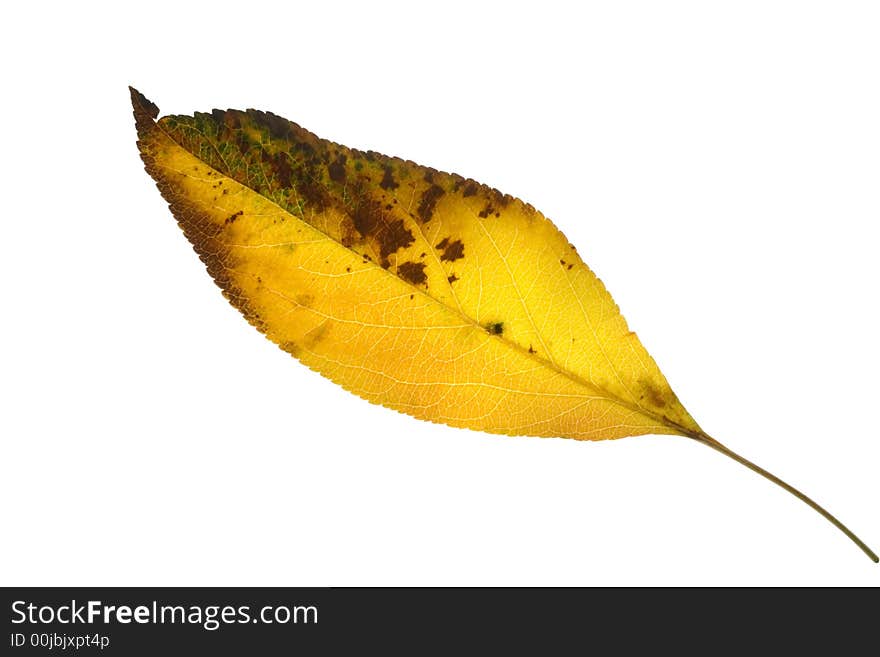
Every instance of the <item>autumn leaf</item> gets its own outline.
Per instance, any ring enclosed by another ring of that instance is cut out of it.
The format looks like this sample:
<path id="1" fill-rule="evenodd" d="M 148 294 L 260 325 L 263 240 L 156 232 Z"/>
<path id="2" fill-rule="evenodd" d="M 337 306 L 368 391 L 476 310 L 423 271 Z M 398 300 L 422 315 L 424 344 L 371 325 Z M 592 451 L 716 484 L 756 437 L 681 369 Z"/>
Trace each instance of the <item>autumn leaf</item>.
<path id="1" fill-rule="evenodd" d="M 812 500 L 706 435 L 684 407 L 601 283 L 562 233 L 534 207 L 475 181 L 369 151 L 358 151 L 319 138 L 295 124 L 268 112 L 228 110 L 158 118 L 158 108 L 133 88 L 131 93 L 142 159 L 189 240 L 228 300 L 261 332 L 303 363 L 360 397 L 418 418 L 491 433 L 596 440 L 648 434 L 678 434 L 708 445 L 777 483 L 822 513 L 876 561 L 877 557 L 856 536 Z"/>

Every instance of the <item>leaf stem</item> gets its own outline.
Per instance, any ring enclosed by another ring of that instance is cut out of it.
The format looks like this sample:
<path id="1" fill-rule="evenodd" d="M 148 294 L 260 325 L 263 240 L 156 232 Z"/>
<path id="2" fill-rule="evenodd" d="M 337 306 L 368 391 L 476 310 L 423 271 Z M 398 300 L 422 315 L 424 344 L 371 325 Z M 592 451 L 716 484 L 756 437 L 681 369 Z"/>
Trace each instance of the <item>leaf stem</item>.
<path id="1" fill-rule="evenodd" d="M 784 489 L 819 513 L 841 531 L 852 541 L 875 563 L 879 562 L 878 556 L 856 535 L 833 515 L 805 494 L 771 473 L 734 452 L 718 441 L 705 434 L 699 433 L 688 433 L 687 436 L 723 454 Z"/>

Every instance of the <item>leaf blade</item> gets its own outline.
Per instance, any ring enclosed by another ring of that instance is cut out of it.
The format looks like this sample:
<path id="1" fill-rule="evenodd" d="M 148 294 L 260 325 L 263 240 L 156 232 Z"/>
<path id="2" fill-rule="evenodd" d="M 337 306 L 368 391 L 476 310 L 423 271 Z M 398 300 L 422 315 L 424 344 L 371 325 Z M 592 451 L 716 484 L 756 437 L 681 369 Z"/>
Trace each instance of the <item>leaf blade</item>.
<path id="1" fill-rule="evenodd" d="M 654 433 L 686 433 L 700 430 L 620 314 L 606 290 L 557 228 L 529 205 L 473 181 L 370 152 L 364 153 L 322 140 L 277 116 L 248 110 L 156 119 L 158 108 L 132 90 L 140 149 L 145 163 L 183 229 L 225 295 L 261 332 L 305 363 L 359 396 L 420 418 L 493 433 L 599 439 Z"/>

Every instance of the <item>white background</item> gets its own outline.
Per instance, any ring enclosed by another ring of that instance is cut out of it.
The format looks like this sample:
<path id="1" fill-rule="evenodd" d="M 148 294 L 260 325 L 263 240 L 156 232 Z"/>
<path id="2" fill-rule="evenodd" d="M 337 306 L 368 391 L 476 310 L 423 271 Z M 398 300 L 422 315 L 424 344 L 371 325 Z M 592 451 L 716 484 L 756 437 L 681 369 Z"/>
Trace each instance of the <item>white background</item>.
<path id="1" fill-rule="evenodd" d="M 0 517 L 0 583 L 24 585 L 537 585 L 880 584 L 880 569 L 808 507 L 712 450 L 676 437 L 644 437 L 601 443 L 497 437 L 425 423 L 363 402 L 306 369 L 259 335 L 222 298 L 173 220 L 138 158 L 127 88 L 132 83 L 169 114 L 228 107 L 269 109 L 337 142 L 401 156 L 478 179 L 531 202 L 556 222 L 606 284 L 688 408 L 709 433 L 811 494 L 880 550 L 878 239 L 880 194 L 880 10 L 875 2 L 506 3 L 491 8 L 477 3 L 260 3 L 14 3 L 5 9 L 2 30 L 2 281 Z"/>

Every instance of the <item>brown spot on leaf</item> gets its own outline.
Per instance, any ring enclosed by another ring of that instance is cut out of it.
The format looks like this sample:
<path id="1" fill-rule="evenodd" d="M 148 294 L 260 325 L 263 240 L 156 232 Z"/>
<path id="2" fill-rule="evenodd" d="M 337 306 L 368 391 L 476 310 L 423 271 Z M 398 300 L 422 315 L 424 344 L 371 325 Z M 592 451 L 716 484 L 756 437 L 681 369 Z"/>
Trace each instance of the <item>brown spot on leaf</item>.
<path id="1" fill-rule="evenodd" d="M 317 161 L 317 154 L 314 146 L 308 142 L 295 140 L 292 146 L 293 149 L 301 153 L 313 163 Z"/>
<path id="2" fill-rule="evenodd" d="M 453 274 L 447 277 L 448 282 L 451 284 L 460 279 L 453 272 Z"/>
<path id="3" fill-rule="evenodd" d="M 387 191 L 395 190 L 399 187 L 399 183 L 394 179 L 392 167 L 389 165 L 385 165 L 384 170 L 383 177 L 380 183 L 381 188 Z"/>
<path id="4" fill-rule="evenodd" d="M 491 203 L 487 203 L 481 211 L 478 214 L 479 217 L 484 219 L 494 212 L 494 208 Z"/>
<path id="5" fill-rule="evenodd" d="M 270 155 L 266 150 L 261 151 L 261 158 L 264 163 L 268 164 L 281 188 L 289 188 L 292 184 L 292 175 L 293 171 L 290 163 L 290 159 L 287 153 L 279 152 L 274 155 Z"/>
<path id="6" fill-rule="evenodd" d="M 478 184 L 474 181 L 469 179 L 465 182 L 464 187 L 462 192 L 462 196 L 466 198 L 472 196 L 476 194 L 479 188 Z"/>
<path id="7" fill-rule="evenodd" d="M 270 135 L 276 139 L 287 139 L 291 138 L 292 128 L 291 122 L 270 112 L 258 112 L 263 118 L 263 122 L 267 127 Z"/>
<path id="8" fill-rule="evenodd" d="M 508 206 L 513 198 L 509 195 L 505 194 L 494 188 L 492 188 L 490 194 L 491 192 L 491 199 L 494 204 L 502 209 Z"/>
<path id="9" fill-rule="evenodd" d="M 380 256 L 384 259 L 389 255 L 412 244 L 414 240 L 412 232 L 405 227 L 403 220 L 398 219 L 382 226 L 381 230 L 377 232 L 376 237 L 380 244 Z"/>
<path id="10" fill-rule="evenodd" d="M 307 349 L 311 350 L 327 336 L 331 327 L 329 320 L 326 320 L 316 327 L 305 333 L 303 337 L 303 346 Z"/>
<path id="11" fill-rule="evenodd" d="M 225 219 L 224 223 L 227 225 L 234 223 L 239 216 L 243 215 L 243 211 L 239 210 L 231 215 Z"/>
<path id="12" fill-rule="evenodd" d="M 417 211 L 418 215 L 423 222 L 430 221 L 438 201 L 445 193 L 441 187 L 433 183 L 422 195 Z"/>
<path id="13" fill-rule="evenodd" d="M 410 261 L 407 261 L 398 266 L 397 271 L 399 276 L 410 283 L 418 285 L 426 282 L 427 276 L 424 270 L 425 268 L 425 263 L 418 263 Z"/>
<path id="14" fill-rule="evenodd" d="M 375 205 L 367 201 L 359 204 L 355 209 L 352 218 L 356 230 L 364 237 L 369 235 L 374 232 L 379 221 L 380 213 L 375 212 Z"/>
<path id="15" fill-rule="evenodd" d="M 242 155 L 246 155 L 251 148 L 251 144 L 248 138 L 244 134 L 243 132 L 238 132 L 234 139 L 235 143 L 239 150 Z"/>
<path id="16" fill-rule="evenodd" d="M 486 328 L 488 332 L 494 335 L 501 335 L 504 329 L 503 322 L 496 322 L 488 325 Z"/>
<path id="17" fill-rule="evenodd" d="M 230 130 L 236 130 L 241 128 L 241 120 L 239 111 L 229 110 L 223 113 L 223 119 L 224 126 Z"/>
<path id="18" fill-rule="evenodd" d="M 299 294 L 294 298 L 295 303 L 303 307 L 309 308 L 313 306 L 315 299 L 314 295 L 308 294 Z"/>
<path id="19" fill-rule="evenodd" d="M 641 392 L 639 396 L 639 401 L 647 400 L 649 404 L 650 404 L 656 408 L 664 408 L 667 404 L 662 392 L 655 387 L 652 382 L 645 379 L 639 381 Z"/>
<path id="20" fill-rule="evenodd" d="M 450 238 L 446 237 L 434 247 L 443 251 L 440 257 L 440 261 L 449 261 L 451 262 L 463 258 L 464 254 L 464 247 L 461 240 L 450 241 Z"/>
<path id="21" fill-rule="evenodd" d="M 346 179 L 346 155 L 340 153 L 337 157 L 328 167 L 328 172 L 331 180 L 338 183 L 344 183 Z"/>
<path id="22" fill-rule="evenodd" d="M 279 345 L 281 349 L 297 358 L 301 352 L 301 350 L 298 344 L 292 341 L 285 341 Z"/>
<path id="23" fill-rule="evenodd" d="M 395 219 L 384 211 L 380 203 L 370 199 L 363 199 L 352 215 L 354 227 L 362 237 L 372 238 L 377 242 L 381 265 L 386 268 L 390 265 L 387 257 L 399 250 L 407 247 L 415 241 L 412 232 L 406 228 L 402 219 Z"/>
<path id="24" fill-rule="evenodd" d="M 322 210 L 330 204 L 330 198 L 325 187 L 308 175 L 298 176 L 296 188 L 296 192 L 310 205 Z"/>

